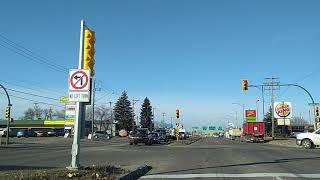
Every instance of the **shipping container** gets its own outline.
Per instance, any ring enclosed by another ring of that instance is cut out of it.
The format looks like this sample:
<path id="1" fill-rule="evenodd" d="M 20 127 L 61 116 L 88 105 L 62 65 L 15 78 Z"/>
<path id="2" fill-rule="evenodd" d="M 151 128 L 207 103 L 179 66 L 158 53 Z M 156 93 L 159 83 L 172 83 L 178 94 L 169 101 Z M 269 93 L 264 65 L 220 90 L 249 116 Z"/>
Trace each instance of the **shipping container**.
<path id="1" fill-rule="evenodd" d="M 265 128 L 265 123 L 263 122 L 247 122 L 243 124 L 243 129 L 242 136 L 243 140 L 253 142 L 264 142 Z"/>

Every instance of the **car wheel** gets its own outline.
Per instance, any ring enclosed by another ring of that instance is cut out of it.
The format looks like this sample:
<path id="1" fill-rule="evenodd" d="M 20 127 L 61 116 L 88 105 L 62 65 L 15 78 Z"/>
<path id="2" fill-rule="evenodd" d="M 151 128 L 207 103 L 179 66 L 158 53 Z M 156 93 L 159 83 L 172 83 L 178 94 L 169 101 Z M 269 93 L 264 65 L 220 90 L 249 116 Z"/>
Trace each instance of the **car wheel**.
<path id="1" fill-rule="evenodd" d="M 304 139 L 302 142 L 302 146 L 306 149 L 309 149 L 313 147 L 313 146 L 312 142 L 308 139 Z"/>
<path id="2" fill-rule="evenodd" d="M 130 145 L 133 145 L 132 141 L 131 143 L 130 141 Z"/>
<path id="3" fill-rule="evenodd" d="M 135 142 L 133 143 L 136 145 L 139 143 Z"/>

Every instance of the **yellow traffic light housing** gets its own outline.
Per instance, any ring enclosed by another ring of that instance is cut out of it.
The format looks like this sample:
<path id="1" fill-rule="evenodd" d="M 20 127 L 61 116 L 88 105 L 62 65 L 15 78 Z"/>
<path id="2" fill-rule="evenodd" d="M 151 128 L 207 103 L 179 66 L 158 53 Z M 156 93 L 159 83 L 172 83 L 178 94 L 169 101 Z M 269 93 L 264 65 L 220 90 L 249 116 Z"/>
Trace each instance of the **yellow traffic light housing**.
<path id="1" fill-rule="evenodd" d="M 176 109 L 176 118 L 179 119 L 180 114 L 179 109 Z"/>
<path id="2" fill-rule="evenodd" d="M 86 29 L 84 35 L 84 57 L 83 68 L 85 69 L 89 69 L 90 71 L 91 76 L 94 76 L 94 66 L 95 62 L 94 58 L 95 50 L 94 46 L 95 42 L 95 32 L 88 29 Z"/>
<path id="3" fill-rule="evenodd" d="M 242 80 L 242 89 L 243 91 L 247 91 L 248 89 L 248 80 Z"/>
<path id="4" fill-rule="evenodd" d="M 314 108 L 314 113 L 316 117 L 319 116 L 319 108 L 316 104 Z"/>
<path id="5" fill-rule="evenodd" d="M 6 107 L 5 112 L 5 116 L 6 118 L 10 118 L 10 109 L 11 111 L 10 107 Z"/>

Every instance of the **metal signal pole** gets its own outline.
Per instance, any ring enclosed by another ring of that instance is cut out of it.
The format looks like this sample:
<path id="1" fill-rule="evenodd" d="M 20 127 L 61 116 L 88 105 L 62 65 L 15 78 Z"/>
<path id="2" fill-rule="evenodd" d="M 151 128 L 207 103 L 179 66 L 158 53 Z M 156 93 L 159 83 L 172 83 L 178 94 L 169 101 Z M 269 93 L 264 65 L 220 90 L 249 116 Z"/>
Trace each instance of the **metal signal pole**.
<path id="1" fill-rule="evenodd" d="M 82 120 L 83 110 L 83 103 L 79 102 L 76 102 L 76 115 L 74 129 L 74 134 L 72 148 L 72 156 L 71 165 L 68 167 L 66 167 L 70 170 L 78 170 L 79 166 L 80 146 L 80 139 L 81 125 L 83 118 Z M 80 34 L 80 38 L 79 57 L 79 62 L 78 69 L 82 69 L 83 67 L 83 53 L 84 35 L 84 31 L 85 23 L 82 19 L 81 21 Z"/>

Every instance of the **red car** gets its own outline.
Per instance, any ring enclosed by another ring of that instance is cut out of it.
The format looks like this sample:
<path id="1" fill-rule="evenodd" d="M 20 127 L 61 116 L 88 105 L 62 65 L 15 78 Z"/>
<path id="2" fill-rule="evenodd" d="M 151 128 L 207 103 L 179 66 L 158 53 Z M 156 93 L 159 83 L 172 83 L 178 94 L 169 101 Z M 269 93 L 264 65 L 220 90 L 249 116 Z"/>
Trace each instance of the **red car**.
<path id="1" fill-rule="evenodd" d="M 130 133 L 129 138 L 128 136 L 130 145 L 141 143 L 145 143 L 145 136 L 143 134 L 139 133 Z"/>

